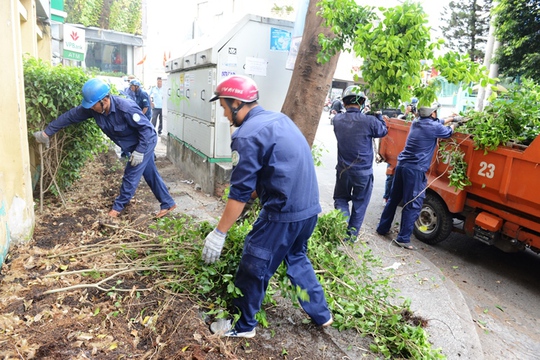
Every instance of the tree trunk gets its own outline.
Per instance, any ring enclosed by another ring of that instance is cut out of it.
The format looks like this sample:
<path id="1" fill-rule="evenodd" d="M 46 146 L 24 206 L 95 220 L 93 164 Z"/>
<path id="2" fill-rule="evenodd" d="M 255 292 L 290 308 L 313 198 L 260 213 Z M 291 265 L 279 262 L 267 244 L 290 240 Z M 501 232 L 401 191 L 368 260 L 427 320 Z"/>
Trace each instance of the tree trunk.
<path id="1" fill-rule="evenodd" d="M 287 95 L 282 108 L 282 112 L 291 118 L 298 126 L 306 138 L 310 146 L 312 146 L 323 109 L 325 100 L 331 86 L 332 80 L 337 64 L 339 54 L 333 56 L 329 62 L 322 64 L 317 62 L 317 56 L 321 49 L 318 40 L 319 32 L 330 38 L 333 32 L 328 28 L 322 27 L 323 19 L 317 15 L 319 9 L 316 5 L 319 0 L 310 0 L 307 12 L 305 26 Z"/>

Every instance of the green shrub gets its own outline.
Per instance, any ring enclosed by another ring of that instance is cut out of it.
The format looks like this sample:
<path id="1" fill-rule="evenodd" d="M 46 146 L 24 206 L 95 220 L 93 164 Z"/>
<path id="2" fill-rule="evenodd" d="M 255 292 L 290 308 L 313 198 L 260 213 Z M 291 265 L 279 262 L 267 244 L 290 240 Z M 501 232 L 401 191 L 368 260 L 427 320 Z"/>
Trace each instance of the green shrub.
<path id="1" fill-rule="evenodd" d="M 28 57 L 24 59 L 24 73 L 26 108 L 28 131 L 30 143 L 34 143 L 33 135 L 35 131 L 43 130 L 47 124 L 69 109 L 81 104 L 82 96 L 81 90 L 88 77 L 81 68 L 60 66 L 54 66 L 42 60 Z M 53 194 L 58 194 L 58 191 L 67 188 L 80 177 L 79 173 L 85 162 L 99 152 L 107 149 L 107 144 L 101 131 L 93 119 L 71 126 L 60 131 L 51 138 L 51 145 L 49 149 L 44 149 L 44 191 L 50 190 Z"/>

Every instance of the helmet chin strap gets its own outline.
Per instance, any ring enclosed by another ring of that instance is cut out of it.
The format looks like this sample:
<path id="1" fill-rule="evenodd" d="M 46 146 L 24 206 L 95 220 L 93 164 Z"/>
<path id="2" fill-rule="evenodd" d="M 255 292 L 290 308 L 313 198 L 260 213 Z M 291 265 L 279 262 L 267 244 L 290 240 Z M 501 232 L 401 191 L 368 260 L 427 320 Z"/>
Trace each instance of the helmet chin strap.
<path id="1" fill-rule="evenodd" d="M 240 125 L 237 121 L 237 115 L 238 113 L 243 107 L 246 103 L 242 102 L 238 107 L 234 108 L 232 105 L 234 101 L 233 99 L 226 99 L 226 103 L 231 111 L 232 115 L 232 126 L 239 127 Z"/>
<path id="2" fill-rule="evenodd" d="M 103 101 L 104 100 L 100 100 L 99 102 L 102 108 L 101 114 L 103 115 L 105 112 Z"/>

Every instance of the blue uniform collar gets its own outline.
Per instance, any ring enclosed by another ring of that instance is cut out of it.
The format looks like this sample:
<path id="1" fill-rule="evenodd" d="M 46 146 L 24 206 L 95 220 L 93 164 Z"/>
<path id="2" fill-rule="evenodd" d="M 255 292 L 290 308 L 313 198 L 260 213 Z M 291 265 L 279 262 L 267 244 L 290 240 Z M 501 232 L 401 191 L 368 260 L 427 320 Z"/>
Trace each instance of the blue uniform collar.
<path id="1" fill-rule="evenodd" d="M 349 112 L 361 112 L 361 109 L 354 107 L 349 107 L 351 108 L 347 108 L 346 111 Z"/>
<path id="2" fill-rule="evenodd" d="M 255 116 L 264 111 L 264 109 L 259 105 L 257 105 L 248 112 L 240 125 L 241 126 L 250 118 Z"/>
<path id="3" fill-rule="evenodd" d="M 109 98 L 110 100 L 110 109 L 109 114 L 115 112 L 116 105 L 115 102 L 115 97 L 111 95 Z"/>

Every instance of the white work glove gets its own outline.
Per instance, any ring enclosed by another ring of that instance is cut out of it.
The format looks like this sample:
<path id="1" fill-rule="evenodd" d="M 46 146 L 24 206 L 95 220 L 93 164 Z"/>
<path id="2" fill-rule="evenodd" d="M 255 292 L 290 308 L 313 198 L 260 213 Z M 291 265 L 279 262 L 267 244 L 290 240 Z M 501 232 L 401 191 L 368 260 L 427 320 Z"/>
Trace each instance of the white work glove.
<path id="1" fill-rule="evenodd" d="M 202 257 L 205 263 L 211 264 L 218 260 L 220 256 L 226 237 L 226 233 L 221 232 L 216 228 L 206 236 L 205 243 L 202 253 Z"/>
<path id="2" fill-rule="evenodd" d="M 49 148 L 49 137 L 43 132 L 45 131 L 38 131 L 33 134 L 35 138 L 35 139 L 38 143 L 45 144 L 46 148 Z"/>
<path id="3" fill-rule="evenodd" d="M 456 123 L 460 123 L 463 122 L 464 118 L 461 116 L 454 116 L 452 122 Z"/>
<path id="4" fill-rule="evenodd" d="M 142 163 L 144 156 L 144 154 L 136 151 L 134 151 L 131 156 L 130 161 L 130 162 L 132 166 L 136 166 Z"/>

